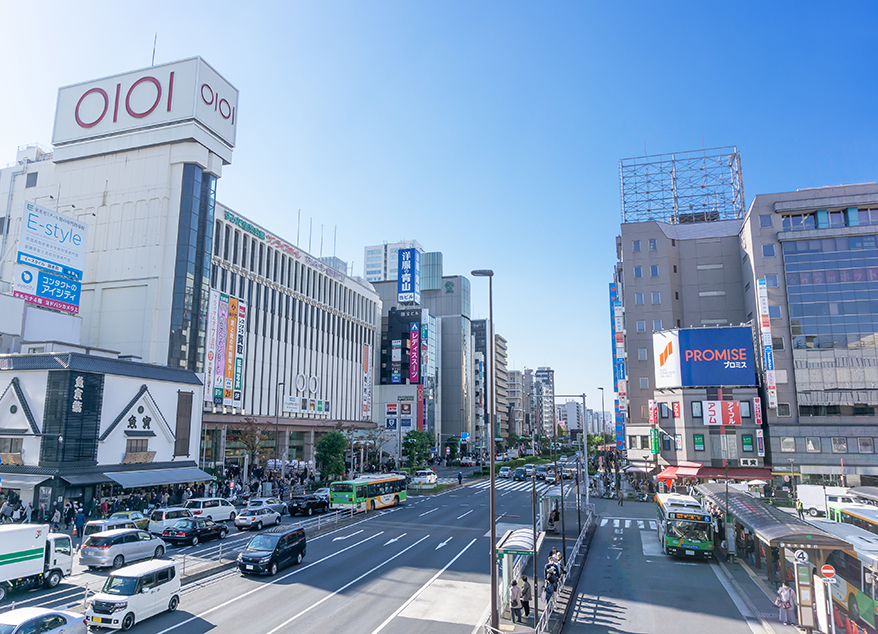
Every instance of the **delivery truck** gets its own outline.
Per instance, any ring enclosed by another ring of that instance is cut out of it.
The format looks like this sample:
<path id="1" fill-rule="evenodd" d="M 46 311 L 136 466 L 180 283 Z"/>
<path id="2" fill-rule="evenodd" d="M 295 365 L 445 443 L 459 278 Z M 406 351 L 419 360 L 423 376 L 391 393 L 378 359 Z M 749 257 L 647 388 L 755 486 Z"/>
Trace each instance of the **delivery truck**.
<path id="1" fill-rule="evenodd" d="M 856 503 L 857 500 L 854 494 L 846 487 L 798 484 L 796 488 L 798 500 L 802 503 L 803 509 L 808 514 L 813 517 L 826 514 L 826 503 Z"/>
<path id="2" fill-rule="evenodd" d="M 13 590 L 23 590 L 44 587 L 55 588 L 64 577 L 71 574 L 73 559 L 73 550 L 70 536 L 60 533 L 51 533 L 49 525 L 31 524 L 0 525 L 0 602 Z"/>

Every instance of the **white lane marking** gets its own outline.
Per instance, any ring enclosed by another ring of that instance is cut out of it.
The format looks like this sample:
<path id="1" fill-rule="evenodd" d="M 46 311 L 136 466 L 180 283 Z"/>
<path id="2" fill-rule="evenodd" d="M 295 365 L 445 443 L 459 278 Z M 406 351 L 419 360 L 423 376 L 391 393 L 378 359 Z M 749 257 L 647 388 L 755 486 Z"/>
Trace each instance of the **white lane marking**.
<path id="1" fill-rule="evenodd" d="M 207 615 L 226 606 L 236 602 L 245 597 L 286 579 L 336 556 L 342 553 L 365 543 L 384 533 L 384 530 L 356 543 L 324 557 L 310 564 L 298 568 L 285 575 L 274 579 L 247 592 L 213 607 L 156 633 L 157 634 L 165 634 L 193 621 L 202 618 Z"/>
<path id="2" fill-rule="evenodd" d="M 607 519 L 602 519 L 601 522 L 600 526 L 602 527 L 606 525 L 607 524 L 609 520 Z"/>
<path id="3" fill-rule="evenodd" d="M 73 587 L 56 591 L 51 593 L 38 596 L 28 599 L 24 599 L 19 601 L 15 601 L 16 606 L 27 603 L 43 600 L 56 595 L 65 593 L 78 594 L 83 592 L 83 587 Z M 101 578 L 102 583 L 105 581 Z M 69 576 L 67 580 L 71 580 Z"/>
<path id="4" fill-rule="evenodd" d="M 644 529 L 645 527 L 645 525 L 643 521 L 638 521 L 637 524 L 638 529 Z"/>
<path id="5" fill-rule="evenodd" d="M 617 528 L 613 531 L 617 534 L 622 534 L 624 531 L 625 530 L 621 528 Z"/>
<path id="6" fill-rule="evenodd" d="M 614 519 L 614 527 L 617 528 L 620 526 L 620 522 L 617 518 L 615 521 Z"/>
<path id="7" fill-rule="evenodd" d="M 400 540 L 403 537 L 407 535 L 407 533 L 403 533 L 397 537 L 391 539 L 383 545 L 386 546 Z"/>
<path id="8" fill-rule="evenodd" d="M 340 536 L 332 539 L 333 542 L 343 540 L 345 540 L 358 534 L 363 532 L 363 529 L 360 530 L 355 532 L 344 536 Z"/>
<path id="9" fill-rule="evenodd" d="M 473 510 L 470 510 L 460 516 L 457 517 L 458 520 L 462 519 L 464 517 L 469 514 L 473 512 Z"/>
<path id="10" fill-rule="evenodd" d="M 655 521 L 649 521 L 649 529 L 652 530 L 657 530 L 657 522 Z"/>
<path id="11" fill-rule="evenodd" d="M 453 538 L 454 537 L 449 537 L 448 539 L 436 546 L 437 547 L 433 550 L 438 550 L 443 547 L 447 545 Z"/>
<path id="12" fill-rule="evenodd" d="M 617 561 L 620 557 L 622 553 L 621 550 L 620 551 L 617 555 L 616 559 Z"/>
<path id="13" fill-rule="evenodd" d="M 371 634 L 377 634 L 381 631 L 432 584 L 444 572 L 478 540 L 473 538 L 448 564 L 438 571 L 405 602 L 387 618 L 384 622 L 371 632 Z"/>
<path id="14" fill-rule="evenodd" d="M 744 618 L 748 626 L 753 634 L 765 634 L 768 628 L 760 627 L 761 623 L 748 607 L 723 573 L 719 569 L 719 565 L 711 562 L 710 566 L 716 576 L 738 610 Z"/>
<path id="15" fill-rule="evenodd" d="M 438 507 L 435 508 L 420 514 L 419 517 L 421 517 L 438 510 Z"/>
<path id="16" fill-rule="evenodd" d="M 352 585 L 366 577 L 381 567 L 405 553 L 431 536 L 427 535 L 418 541 L 391 557 L 380 563 L 365 573 L 306 608 L 283 623 L 266 633 L 269 634 L 274 634 L 308 612 L 334 596 L 342 592 Z"/>

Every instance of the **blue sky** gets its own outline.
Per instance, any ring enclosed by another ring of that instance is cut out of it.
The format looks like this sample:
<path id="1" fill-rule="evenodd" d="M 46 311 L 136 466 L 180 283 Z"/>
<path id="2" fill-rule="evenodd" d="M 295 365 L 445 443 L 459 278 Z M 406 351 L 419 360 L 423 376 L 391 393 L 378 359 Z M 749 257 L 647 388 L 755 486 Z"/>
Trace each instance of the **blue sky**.
<path id="1" fill-rule="evenodd" d="M 218 186 L 219 200 L 294 242 L 297 210 L 302 209 L 302 247 L 307 248 L 307 223 L 314 218 L 313 254 L 319 255 L 319 227 L 324 226 L 324 255 L 332 255 L 332 231 L 338 226 L 337 254 L 362 274 L 364 245 L 410 238 L 444 254 L 447 275 L 494 268 L 496 330 L 508 339 L 511 367 L 553 366 L 559 393 L 588 393 L 590 407 L 599 405 L 598 384 L 612 391 L 608 296 L 620 217 L 619 158 L 737 144 L 742 156 L 745 196 L 799 188 L 876 180 L 876 61 L 874 33 L 878 9 L 874 3 L 730 3 L 448 2 L 151 2 L 136 10 L 117 2 L 21 2 L 5 5 L 0 34 L 4 55 L 4 98 L 0 100 L 0 165 L 14 160 L 15 147 L 34 142 L 50 144 L 57 87 L 148 66 L 158 31 L 157 64 L 200 54 L 240 90 L 237 149 Z M 474 316 L 487 316 L 487 282 L 473 279 Z"/>

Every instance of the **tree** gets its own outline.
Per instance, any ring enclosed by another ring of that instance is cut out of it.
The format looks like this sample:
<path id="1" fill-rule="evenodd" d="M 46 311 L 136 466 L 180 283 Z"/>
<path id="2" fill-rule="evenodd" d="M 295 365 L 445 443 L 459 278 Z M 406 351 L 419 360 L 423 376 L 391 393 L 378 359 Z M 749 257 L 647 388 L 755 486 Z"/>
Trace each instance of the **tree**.
<path id="1" fill-rule="evenodd" d="M 341 432 L 335 430 L 327 433 L 317 444 L 316 449 L 316 461 L 319 466 L 324 479 L 332 479 L 333 476 L 339 478 L 343 477 L 345 470 L 345 463 L 344 458 L 348 445 L 347 437 Z"/>
<path id="2" fill-rule="evenodd" d="M 427 432 L 420 430 L 411 430 L 404 436 L 403 451 L 409 466 L 425 465 L 430 455 L 430 449 L 433 445 L 433 436 Z"/>
<path id="3" fill-rule="evenodd" d="M 250 468 L 255 464 L 273 457 L 273 448 L 265 446 L 270 430 L 270 425 L 259 423 L 256 417 L 245 417 L 238 423 L 233 423 L 229 428 L 232 433 L 232 440 L 241 444 L 248 459 Z M 249 478 L 249 474 L 245 474 L 245 478 Z"/>
<path id="4" fill-rule="evenodd" d="M 452 461 L 456 460 L 458 456 L 458 449 L 459 441 L 456 437 L 452 437 L 445 441 L 445 446 L 449 448 L 448 458 Z"/>

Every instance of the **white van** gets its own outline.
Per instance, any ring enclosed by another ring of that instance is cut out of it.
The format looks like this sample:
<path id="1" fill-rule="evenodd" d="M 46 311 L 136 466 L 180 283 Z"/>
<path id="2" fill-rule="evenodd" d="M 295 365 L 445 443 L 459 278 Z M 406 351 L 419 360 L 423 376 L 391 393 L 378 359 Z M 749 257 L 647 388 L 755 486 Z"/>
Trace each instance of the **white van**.
<path id="1" fill-rule="evenodd" d="M 236 514 L 235 507 L 229 502 L 222 498 L 192 498 L 185 503 L 185 507 L 191 511 L 196 518 L 201 519 L 210 519 L 215 522 L 226 521 L 224 520 L 234 521 Z"/>
<path id="2" fill-rule="evenodd" d="M 105 583 L 101 592 L 93 596 L 86 611 L 86 619 L 89 626 L 128 630 L 134 625 L 160 612 L 176 610 L 179 604 L 181 583 L 177 562 L 170 560 L 153 560 L 129 566 L 111 573 Z"/>
<path id="3" fill-rule="evenodd" d="M 846 487 L 798 484 L 796 490 L 798 499 L 802 504 L 803 510 L 812 517 L 826 514 L 826 505 L 827 501 L 831 503 L 856 503 L 857 500 L 854 494 Z"/>
<path id="4" fill-rule="evenodd" d="M 153 510 L 149 517 L 150 519 L 148 527 L 148 532 L 152 534 L 159 535 L 163 533 L 164 529 L 172 527 L 178 520 L 183 519 L 192 518 L 193 514 L 190 509 L 181 507 L 173 507 L 169 508 L 160 508 Z"/>

